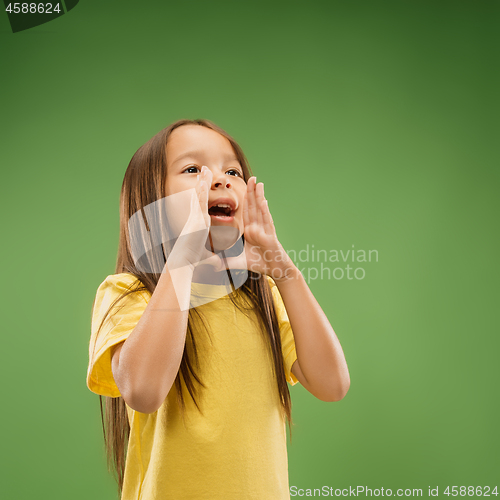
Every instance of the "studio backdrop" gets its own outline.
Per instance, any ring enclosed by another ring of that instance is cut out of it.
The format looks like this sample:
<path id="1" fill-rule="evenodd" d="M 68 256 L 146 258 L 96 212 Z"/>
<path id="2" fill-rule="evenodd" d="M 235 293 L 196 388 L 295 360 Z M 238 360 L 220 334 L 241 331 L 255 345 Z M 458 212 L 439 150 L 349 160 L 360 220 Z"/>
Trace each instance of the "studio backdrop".
<path id="1" fill-rule="evenodd" d="M 206 2 L 65 0 L 29 14 L 32 5 L 5 2 L 0 17 L 1 196 L 3 285 L 2 370 L 3 385 L 1 493 L 5 499 L 116 499 L 115 482 L 107 471 L 98 396 L 86 387 L 91 310 L 97 287 L 115 268 L 119 229 L 119 194 L 125 171 L 134 152 L 160 129 L 181 118 L 208 118 L 231 134 L 244 150 L 257 181 L 264 182 L 278 237 L 304 276 L 342 343 L 352 381 L 345 399 L 329 403 L 318 400 L 298 384 L 290 388 L 294 426 L 288 450 L 290 496 L 497 497 L 499 482 L 499 418 L 498 234 L 500 173 L 498 168 L 500 4 L 496 1 L 299 1 Z"/>

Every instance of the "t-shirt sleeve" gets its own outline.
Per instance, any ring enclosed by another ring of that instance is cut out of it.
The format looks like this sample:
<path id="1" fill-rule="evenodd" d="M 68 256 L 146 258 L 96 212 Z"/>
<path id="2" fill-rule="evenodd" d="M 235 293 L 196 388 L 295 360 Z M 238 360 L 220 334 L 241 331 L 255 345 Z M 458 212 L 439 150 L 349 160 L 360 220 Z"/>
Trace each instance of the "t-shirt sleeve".
<path id="1" fill-rule="evenodd" d="M 101 328 L 101 323 L 110 306 L 136 281 L 136 277 L 127 273 L 108 276 L 97 289 L 92 315 L 91 334 L 89 346 L 89 362 L 87 376 L 87 386 L 93 392 L 100 395 L 111 397 L 117 397 L 121 396 L 114 380 L 111 368 L 111 348 L 117 344 L 127 339 L 145 310 L 148 302 L 148 294 L 144 291 L 131 293 L 116 303 L 112 308 Z"/>
<path id="2" fill-rule="evenodd" d="M 291 371 L 291 368 L 297 357 L 293 332 L 290 323 L 283 300 L 275 283 L 272 278 L 268 277 L 271 288 L 278 318 L 282 346 L 282 350 L 286 379 L 293 386 L 299 381 Z"/>

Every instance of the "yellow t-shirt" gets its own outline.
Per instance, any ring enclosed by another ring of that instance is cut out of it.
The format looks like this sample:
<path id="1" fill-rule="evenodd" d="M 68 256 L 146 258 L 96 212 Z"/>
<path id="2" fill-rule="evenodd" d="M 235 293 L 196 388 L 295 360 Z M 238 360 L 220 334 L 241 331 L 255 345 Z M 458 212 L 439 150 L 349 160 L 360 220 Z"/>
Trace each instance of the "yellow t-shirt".
<path id="1" fill-rule="evenodd" d="M 150 414 L 139 413 L 126 405 L 131 428 L 126 461 L 122 500 L 251 500 L 276 500 L 289 499 L 288 469 L 285 422 L 282 416 L 277 385 L 273 375 L 272 354 L 259 327 L 253 310 L 248 316 L 234 306 L 228 295 L 197 307 L 209 329 L 210 340 L 205 330 L 195 330 L 200 362 L 198 373 L 206 388 L 199 387 L 198 403 L 203 411 L 201 415 L 183 385 L 186 405 L 185 424 L 178 408 L 174 385 L 158 412 Z M 113 300 L 135 281 L 135 276 L 123 273 L 108 276 L 97 290 L 92 321 L 87 382 L 89 389 L 96 394 L 112 397 L 121 396 L 112 376 L 110 348 L 128 337 L 139 320 L 150 298 L 149 292 L 132 293 L 118 304 L 123 307 L 118 315 L 104 325 L 96 339 L 96 332 L 104 314 Z M 291 372 L 291 366 L 297 358 L 293 335 L 283 301 L 273 280 L 269 278 L 278 315 L 286 379 L 292 386 L 299 382 Z M 212 292 L 202 285 L 194 284 L 199 295 Z"/>

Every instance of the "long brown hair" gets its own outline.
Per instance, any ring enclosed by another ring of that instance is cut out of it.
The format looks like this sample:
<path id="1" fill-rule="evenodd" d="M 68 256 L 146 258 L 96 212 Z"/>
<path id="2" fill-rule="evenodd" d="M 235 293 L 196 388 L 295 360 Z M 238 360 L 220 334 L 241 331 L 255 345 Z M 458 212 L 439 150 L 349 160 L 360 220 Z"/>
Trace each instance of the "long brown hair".
<path id="1" fill-rule="evenodd" d="M 251 171 L 246 158 L 241 148 L 231 136 L 211 121 L 202 119 L 195 120 L 183 119 L 176 122 L 163 129 L 137 150 L 130 162 L 125 174 L 120 197 L 120 224 L 119 243 L 115 274 L 130 273 L 137 278 L 126 291 L 111 304 L 103 319 L 99 331 L 110 312 L 118 302 L 131 293 L 148 292 L 153 294 L 161 274 L 153 272 L 145 272 L 143 267 L 136 264 L 132 256 L 128 222 L 132 215 L 152 203 L 164 197 L 167 172 L 166 145 L 171 132 L 182 125 L 200 125 L 214 130 L 229 140 L 242 168 L 245 182 L 252 176 Z M 248 277 L 240 289 L 230 294 L 230 298 L 238 308 L 243 309 L 243 301 L 238 299 L 243 294 L 255 312 L 265 335 L 273 357 L 273 372 L 276 378 L 283 415 L 287 421 L 291 440 L 291 400 L 284 369 L 278 320 L 270 286 L 266 276 L 248 271 Z M 120 497 L 123 486 L 126 452 L 130 429 L 126 406 L 122 397 L 113 398 L 105 397 L 105 416 L 103 412 L 102 396 L 99 396 L 104 439 L 109 471 L 114 471 L 118 485 L 118 492 Z M 186 336 L 186 343 L 192 346 L 193 360 L 185 346 L 180 366 L 174 384 L 180 409 L 184 413 L 185 403 L 182 389 L 183 383 L 197 407 L 196 396 L 199 390 L 194 381 L 200 386 L 204 386 L 196 371 L 197 362 L 195 316 L 201 318 L 196 308 L 190 308 Z"/>

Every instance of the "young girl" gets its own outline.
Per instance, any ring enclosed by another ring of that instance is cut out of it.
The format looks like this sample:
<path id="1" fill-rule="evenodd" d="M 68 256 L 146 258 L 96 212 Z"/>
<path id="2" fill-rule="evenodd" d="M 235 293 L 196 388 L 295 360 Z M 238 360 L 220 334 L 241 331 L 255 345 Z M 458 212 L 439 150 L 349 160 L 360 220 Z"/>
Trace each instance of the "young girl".
<path id="1" fill-rule="evenodd" d="M 340 401 L 351 384 L 342 348 L 329 322 L 300 273 L 279 243 L 262 186 L 251 174 L 244 153 L 231 136 L 208 120 L 179 120 L 157 134 L 135 153 L 126 171 L 120 198 L 120 238 L 115 274 L 109 276 L 99 285 L 93 307 L 87 385 L 92 392 L 106 397 L 106 418 L 101 414 L 108 459 L 118 471 L 118 490 L 123 500 L 289 499 L 286 440 L 286 420 L 291 427 L 291 400 L 287 384 L 300 383 L 321 401 Z"/>

